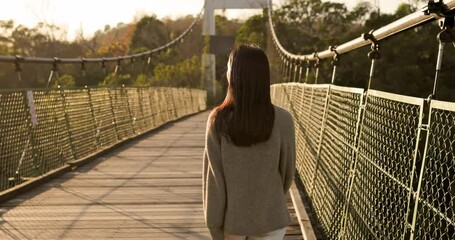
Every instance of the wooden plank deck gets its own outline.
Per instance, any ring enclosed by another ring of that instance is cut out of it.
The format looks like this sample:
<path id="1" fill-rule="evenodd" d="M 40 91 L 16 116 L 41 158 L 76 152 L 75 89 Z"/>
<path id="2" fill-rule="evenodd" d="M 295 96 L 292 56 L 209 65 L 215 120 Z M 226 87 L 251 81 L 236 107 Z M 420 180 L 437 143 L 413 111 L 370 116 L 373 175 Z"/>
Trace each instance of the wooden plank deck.
<path id="1" fill-rule="evenodd" d="M 208 111 L 168 125 L 161 129 L 145 135 L 139 139 L 113 151 L 77 169 L 0 205 L 0 239 L 110 239 L 114 238 L 143 239 L 210 239 L 209 235 L 204 223 L 201 198 L 201 177 L 205 127 Z M 288 227 L 286 239 L 303 239 L 291 200 L 288 195 L 289 208 L 295 223 Z"/>

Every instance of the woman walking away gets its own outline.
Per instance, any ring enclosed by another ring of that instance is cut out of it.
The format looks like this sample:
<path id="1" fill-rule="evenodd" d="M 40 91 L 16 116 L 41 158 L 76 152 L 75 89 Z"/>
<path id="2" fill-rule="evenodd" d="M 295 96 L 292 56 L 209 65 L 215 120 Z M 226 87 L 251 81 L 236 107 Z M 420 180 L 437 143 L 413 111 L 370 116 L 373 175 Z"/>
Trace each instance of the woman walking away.
<path id="1" fill-rule="evenodd" d="M 284 239 L 285 229 L 291 222 L 285 198 L 293 180 L 295 169 L 295 143 L 294 122 L 289 112 L 272 104 L 270 96 L 270 73 L 268 60 L 265 54 L 260 48 L 250 45 L 242 45 L 232 51 L 229 57 L 227 75 L 229 84 L 227 95 L 223 103 L 212 111 L 207 122 L 205 150 L 203 160 L 203 204 L 205 220 L 213 240 L 262 239 Z"/>

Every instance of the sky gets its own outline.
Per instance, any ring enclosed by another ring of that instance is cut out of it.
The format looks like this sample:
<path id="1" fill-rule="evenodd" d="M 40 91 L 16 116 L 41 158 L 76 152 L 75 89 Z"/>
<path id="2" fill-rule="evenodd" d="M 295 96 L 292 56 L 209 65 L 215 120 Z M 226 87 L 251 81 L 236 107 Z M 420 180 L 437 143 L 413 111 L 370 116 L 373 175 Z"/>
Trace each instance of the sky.
<path id="1" fill-rule="evenodd" d="M 201 9 L 205 0 L 131 0 L 127 1 L 121 0 L 110 1 L 106 0 L 28 0 L 5 0 L 0 9 L 0 20 L 14 20 L 16 23 L 31 27 L 35 26 L 38 22 L 52 23 L 61 27 L 67 31 L 66 38 L 73 39 L 79 34 L 81 29 L 86 37 L 90 37 L 96 30 L 103 29 L 105 25 L 115 26 L 118 22 L 128 23 L 145 15 L 156 14 L 158 18 L 169 17 L 176 18 L 190 14 L 196 15 Z M 394 11 L 399 4 L 408 0 L 371 0 L 372 3 L 379 1 L 382 12 L 390 13 Z M 245 18 L 259 12 L 256 10 L 250 10 L 246 11 L 236 10 L 227 10 L 223 13 L 229 18 Z M 354 7 L 359 0 L 331 0 L 338 2 L 343 2 L 349 7 Z M 277 3 L 284 0 L 273 0 Z"/>

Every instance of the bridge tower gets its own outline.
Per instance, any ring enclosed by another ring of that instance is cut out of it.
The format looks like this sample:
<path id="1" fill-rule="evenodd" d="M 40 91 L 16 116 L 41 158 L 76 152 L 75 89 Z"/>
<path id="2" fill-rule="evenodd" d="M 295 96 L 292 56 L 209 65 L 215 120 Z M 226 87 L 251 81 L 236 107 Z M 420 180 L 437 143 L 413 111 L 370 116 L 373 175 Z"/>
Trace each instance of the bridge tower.
<path id="1" fill-rule="evenodd" d="M 212 38 L 216 34 L 215 29 L 215 16 L 214 11 L 217 9 L 259 9 L 267 7 L 268 3 L 268 0 L 205 0 L 204 16 L 202 34 L 208 39 Z M 216 92 L 216 70 L 215 65 L 216 63 L 215 54 L 209 52 L 205 52 L 202 59 L 203 63 L 203 74 L 204 84 L 208 92 L 208 99 L 214 99 Z"/>

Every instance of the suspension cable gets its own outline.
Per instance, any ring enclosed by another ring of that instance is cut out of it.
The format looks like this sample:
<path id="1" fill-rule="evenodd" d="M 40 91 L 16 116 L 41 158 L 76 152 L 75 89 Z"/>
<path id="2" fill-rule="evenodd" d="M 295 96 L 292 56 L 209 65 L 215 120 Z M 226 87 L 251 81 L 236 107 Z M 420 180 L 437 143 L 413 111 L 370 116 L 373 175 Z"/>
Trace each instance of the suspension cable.
<path id="1" fill-rule="evenodd" d="M 187 29 L 183 33 L 173 40 L 164 45 L 161 46 L 154 49 L 136 54 L 127 55 L 115 57 L 89 58 L 54 58 L 32 57 L 14 56 L 10 56 L 0 55 L 0 62 L 8 62 L 17 63 L 19 58 L 21 63 L 55 64 L 55 59 L 59 59 L 58 64 L 79 64 L 84 65 L 87 63 L 100 63 L 105 67 L 106 62 L 117 62 L 124 60 L 131 60 L 150 56 L 150 55 L 167 49 L 172 47 L 177 44 L 182 43 L 184 38 L 190 33 L 192 32 L 199 19 L 200 19 L 204 9 L 203 7 L 196 17 Z"/>
<path id="2" fill-rule="evenodd" d="M 443 18 L 439 13 L 428 12 L 428 6 L 420 11 L 413 13 L 387 25 L 371 32 L 372 36 L 378 41 L 391 37 L 407 30 L 412 29 L 427 23 Z M 272 18 L 272 0 L 269 0 L 268 15 L 269 26 L 274 44 L 278 52 L 284 55 L 288 59 L 304 61 L 317 61 L 315 53 L 312 53 L 304 55 L 299 55 L 288 52 L 281 44 L 277 37 Z M 320 59 L 333 58 L 336 54 L 340 55 L 368 45 L 373 43 L 369 40 L 365 40 L 362 36 L 337 46 L 337 54 L 329 49 L 318 53 L 317 56 Z M 450 0 L 445 3 L 445 8 L 448 10 L 455 10 L 455 0 Z"/>

